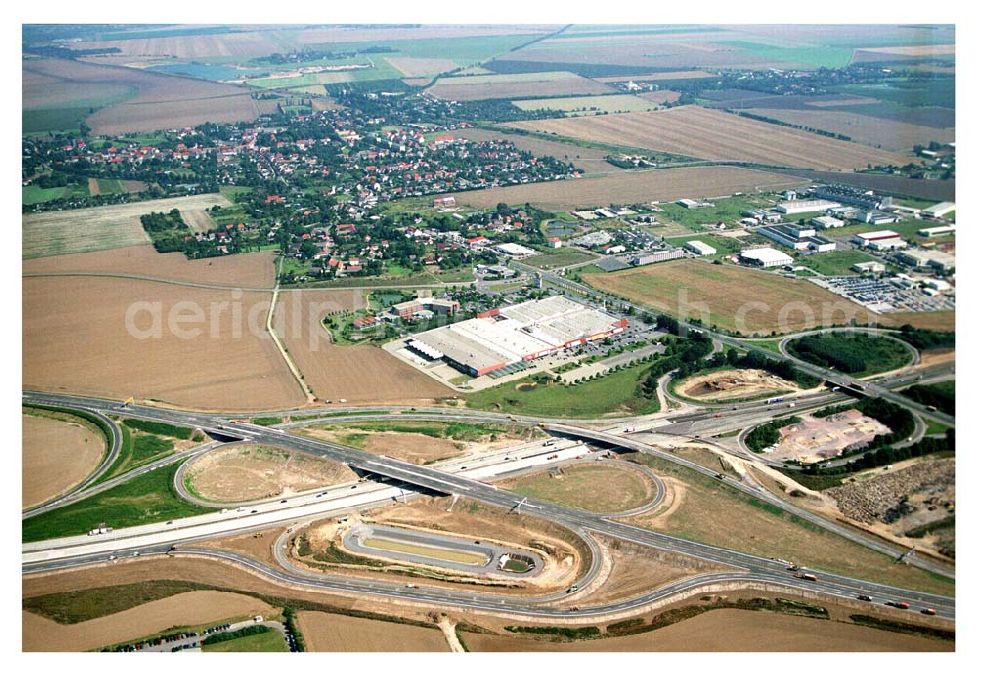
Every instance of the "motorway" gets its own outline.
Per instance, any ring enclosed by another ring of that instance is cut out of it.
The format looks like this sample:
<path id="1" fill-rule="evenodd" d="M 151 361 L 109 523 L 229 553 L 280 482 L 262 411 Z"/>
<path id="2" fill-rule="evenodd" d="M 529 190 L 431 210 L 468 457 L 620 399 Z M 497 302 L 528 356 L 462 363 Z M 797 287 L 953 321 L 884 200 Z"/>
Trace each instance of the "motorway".
<path id="1" fill-rule="evenodd" d="M 245 423 L 234 423 L 217 416 L 138 405 L 129 406 L 129 416 L 202 428 L 204 432 L 331 458 L 362 472 L 433 493 L 460 496 L 509 510 L 518 505 L 520 511 L 583 532 L 598 534 L 715 562 L 739 573 L 715 574 L 721 578 L 696 577 L 703 585 L 736 581 L 760 583 L 852 598 L 862 591 L 880 598 L 909 602 L 914 608 L 933 606 L 944 618 L 954 618 L 953 598 L 905 590 L 818 571 L 818 582 L 794 578 L 780 562 L 682 539 L 619 522 L 586 511 L 535 501 L 526 501 L 523 496 L 498 488 L 479 479 L 430 466 L 416 466 L 394 459 L 372 455 L 352 448 L 298 437 L 283 430 Z M 465 592 L 406 588 L 402 586 L 328 576 L 313 581 L 305 573 L 275 569 L 259 562 L 238 561 L 273 578 L 343 591 L 354 585 L 358 591 L 417 601 L 435 600 L 455 606 L 554 618 L 570 615 L 565 610 L 521 601 L 520 606 Z M 71 539 L 23 544 L 22 571 L 28 573 L 98 563 L 124 548 L 118 531 L 111 538 L 81 537 L 87 545 L 78 545 Z M 185 520 L 204 520 L 203 528 L 212 534 L 228 533 L 293 521 L 316 514 L 314 507 L 289 506 L 227 514 L 213 513 Z M 25 401 L 113 412 L 120 411 L 120 404 L 99 399 L 64 395 L 25 394 Z M 580 610 L 579 615 L 589 616 L 632 609 L 677 593 L 695 578 L 613 605 Z M 147 525 L 151 532 L 136 553 L 162 553 L 179 542 L 197 540 L 172 531 L 179 525 Z M 584 436 L 627 449 L 639 444 L 624 437 L 574 426 L 565 426 L 571 436 Z M 181 547 L 177 551 L 239 560 L 241 556 L 207 549 Z M 357 506 L 377 497 L 356 495 Z M 371 491 L 399 492 L 398 488 L 375 488 Z M 556 424 L 548 423 L 546 427 L 557 432 Z M 393 500 L 391 492 L 379 500 Z"/>

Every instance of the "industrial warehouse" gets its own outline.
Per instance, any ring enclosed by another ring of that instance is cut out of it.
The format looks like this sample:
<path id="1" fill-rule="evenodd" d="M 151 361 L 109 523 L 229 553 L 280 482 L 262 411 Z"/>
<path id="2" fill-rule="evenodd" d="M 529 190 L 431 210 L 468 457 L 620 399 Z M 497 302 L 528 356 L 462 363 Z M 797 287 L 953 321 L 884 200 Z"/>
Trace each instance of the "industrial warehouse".
<path id="1" fill-rule="evenodd" d="M 496 372 L 524 369 L 530 361 L 595 340 L 622 333 L 629 322 L 560 296 L 553 296 L 489 311 L 475 318 L 418 334 L 404 342 L 407 349 L 432 362 L 443 361 L 462 372 L 476 377 Z"/>

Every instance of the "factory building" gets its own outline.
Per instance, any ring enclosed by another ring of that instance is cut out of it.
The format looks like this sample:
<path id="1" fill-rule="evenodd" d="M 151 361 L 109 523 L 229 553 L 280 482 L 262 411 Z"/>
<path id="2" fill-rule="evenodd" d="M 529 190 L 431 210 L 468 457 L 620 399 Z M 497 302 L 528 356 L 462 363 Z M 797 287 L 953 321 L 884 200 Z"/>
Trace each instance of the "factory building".
<path id="1" fill-rule="evenodd" d="M 821 229 L 836 228 L 842 227 L 845 225 L 845 221 L 831 216 L 819 216 L 811 219 L 809 223 Z"/>
<path id="2" fill-rule="evenodd" d="M 917 231 L 918 235 L 930 238 L 944 235 L 954 233 L 956 229 L 955 224 L 939 226 L 921 229 Z"/>
<path id="3" fill-rule="evenodd" d="M 792 200 L 779 203 L 776 207 L 777 211 L 787 215 L 800 213 L 815 212 L 821 212 L 841 206 L 839 203 L 828 200 L 818 199 L 810 199 L 808 200 Z"/>
<path id="4" fill-rule="evenodd" d="M 766 268 L 793 264 L 793 258 L 785 253 L 769 247 L 763 247 L 754 249 L 741 251 L 739 258 L 744 264 Z"/>
<path id="5" fill-rule="evenodd" d="M 538 252 L 522 245 L 515 243 L 505 243 L 494 246 L 495 252 L 517 259 L 525 258 L 531 256 L 536 255 Z"/>
<path id="6" fill-rule="evenodd" d="M 867 261 L 865 262 L 860 262 L 852 265 L 851 269 L 856 272 L 864 274 L 865 273 L 884 273 L 886 269 L 885 264 L 874 261 Z"/>
<path id="7" fill-rule="evenodd" d="M 693 240 L 685 243 L 683 247 L 699 256 L 710 256 L 717 253 L 716 249 L 699 240 Z"/>
<path id="8" fill-rule="evenodd" d="M 448 315 L 454 315 L 461 305 L 456 301 L 426 297 L 398 303 L 392 306 L 389 311 L 390 314 L 405 320 L 414 319 L 425 313 Z"/>
<path id="9" fill-rule="evenodd" d="M 658 251 L 640 254 L 631 259 L 632 266 L 641 266 L 649 264 L 683 258 L 685 255 L 683 250 L 679 248 L 673 248 Z M 612 250 L 608 250 L 610 254 Z"/>
<path id="10" fill-rule="evenodd" d="M 817 186 L 812 192 L 813 197 L 835 201 L 841 204 L 854 206 L 867 210 L 877 210 L 888 209 L 892 207 L 892 197 L 879 195 L 869 190 L 865 190 L 851 186 L 835 184 Z"/>
<path id="11" fill-rule="evenodd" d="M 540 300 L 530 301 L 480 314 L 475 318 L 418 334 L 406 342 L 406 347 L 429 361 L 442 360 L 460 371 L 477 377 L 509 367 L 514 367 L 551 354 L 623 332 L 629 322 L 560 296 L 552 296 Z"/>
<path id="12" fill-rule="evenodd" d="M 933 218 L 941 218 L 948 214 L 955 212 L 957 206 L 952 202 L 941 202 L 921 211 L 922 216 Z"/>
<path id="13" fill-rule="evenodd" d="M 860 233 L 852 237 L 851 242 L 862 247 L 868 247 L 880 250 L 899 248 L 905 248 L 906 244 L 900 237 L 899 233 L 891 230 L 882 230 Z"/>

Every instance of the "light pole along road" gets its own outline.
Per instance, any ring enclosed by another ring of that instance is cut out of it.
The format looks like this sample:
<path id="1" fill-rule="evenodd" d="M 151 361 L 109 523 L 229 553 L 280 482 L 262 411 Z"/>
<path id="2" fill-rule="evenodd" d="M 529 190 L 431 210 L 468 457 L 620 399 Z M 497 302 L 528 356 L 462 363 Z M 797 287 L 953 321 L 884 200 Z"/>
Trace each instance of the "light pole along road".
<path id="1" fill-rule="evenodd" d="M 901 589 L 822 572 L 816 582 L 794 578 L 782 563 L 732 550 L 702 544 L 617 522 L 587 511 L 535 501 L 527 502 L 523 496 L 483 482 L 425 466 L 417 466 L 390 458 L 372 455 L 349 447 L 297 437 L 281 430 L 252 424 L 225 422 L 211 415 L 134 405 L 128 409 L 130 416 L 198 427 L 207 432 L 330 458 L 371 474 L 441 494 L 458 496 L 507 509 L 519 504 L 522 512 L 581 531 L 600 534 L 721 564 L 742 573 L 730 575 L 735 582 L 750 573 L 761 583 L 852 598 L 862 591 L 896 601 L 906 601 L 915 606 L 936 608 L 943 617 L 954 618 L 954 600 L 949 597 Z M 94 563 L 119 550 L 112 539 L 108 539 L 106 549 L 96 551 L 91 547 L 86 554 L 73 557 L 69 549 L 54 553 L 54 557 L 22 566 L 24 573 Z M 64 395 L 25 396 L 26 401 L 120 413 L 120 405 L 97 399 Z M 395 597 L 420 600 L 426 592 L 396 587 L 391 594 Z M 174 540 L 168 529 L 159 544 L 151 544 L 143 551 L 154 552 L 172 544 Z M 24 544 L 23 555 L 45 553 L 46 542 Z M 464 606 L 494 604 L 469 593 Z M 237 518 L 231 518 L 223 531 L 230 533 Z M 329 586 L 343 583 L 313 581 L 312 585 Z M 635 609 L 642 605 L 639 599 L 628 601 Z M 371 592 L 380 592 L 365 581 Z M 256 564 L 258 570 L 266 565 Z M 562 616 L 567 614 L 549 610 Z"/>

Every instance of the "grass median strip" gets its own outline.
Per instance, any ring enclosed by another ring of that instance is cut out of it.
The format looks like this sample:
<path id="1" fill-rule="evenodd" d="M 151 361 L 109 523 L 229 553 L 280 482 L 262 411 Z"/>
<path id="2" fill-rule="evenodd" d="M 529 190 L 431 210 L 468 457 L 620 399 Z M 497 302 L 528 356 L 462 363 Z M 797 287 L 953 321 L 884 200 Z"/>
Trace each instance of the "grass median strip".
<path id="1" fill-rule="evenodd" d="M 103 523 L 112 528 L 121 528 L 181 518 L 211 512 L 212 509 L 195 506 L 184 501 L 173 491 L 173 477 L 181 462 L 177 462 L 149 472 L 76 503 L 29 518 L 22 522 L 22 542 L 29 542 L 83 534 Z"/>

